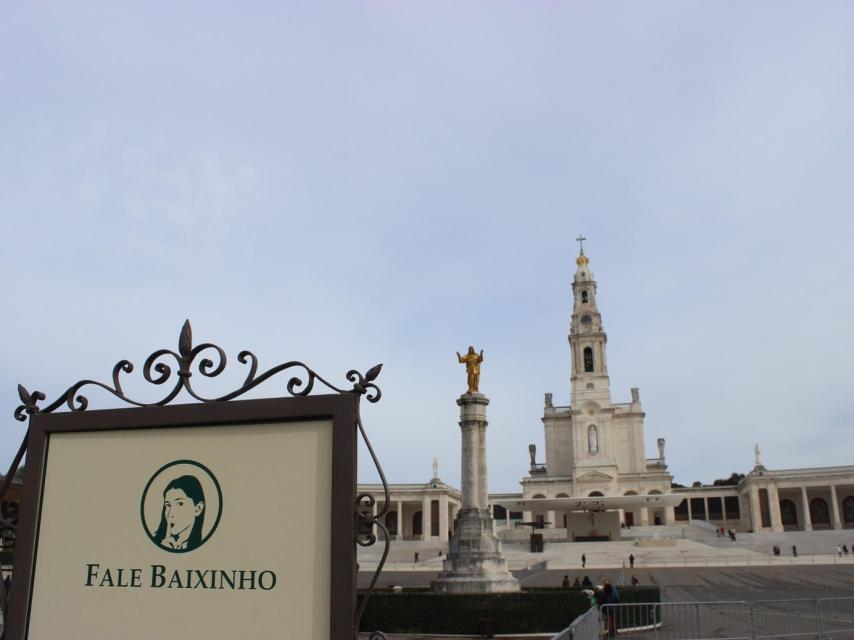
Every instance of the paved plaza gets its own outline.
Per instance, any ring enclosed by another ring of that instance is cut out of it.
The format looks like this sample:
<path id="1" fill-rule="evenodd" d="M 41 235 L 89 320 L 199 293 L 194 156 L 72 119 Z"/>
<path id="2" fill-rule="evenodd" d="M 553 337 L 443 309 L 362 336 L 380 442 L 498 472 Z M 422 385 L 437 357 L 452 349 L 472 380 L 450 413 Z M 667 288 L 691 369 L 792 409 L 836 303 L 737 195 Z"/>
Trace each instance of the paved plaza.
<path id="1" fill-rule="evenodd" d="M 628 570 L 591 569 L 571 571 L 545 569 L 523 577 L 517 572 L 523 587 L 559 587 L 565 574 L 571 578 L 589 576 L 594 583 L 599 584 L 606 578 L 618 584 L 623 580 L 626 584 L 633 573 L 643 585 L 653 585 L 661 587 L 663 600 L 671 602 L 729 600 L 791 599 L 842 596 L 854 596 L 854 565 L 842 565 L 739 567 L 640 568 L 632 572 Z M 382 573 L 378 581 L 378 586 L 428 587 L 439 572 L 425 571 Z M 359 588 L 366 588 L 372 576 L 370 572 L 359 572 Z"/>
<path id="2" fill-rule="evenodd" d="M 715 560 L 721 558 L 717 540 L 677 540 L 678 544 L 653 549 L 650 554 L 630 541 L 612 543 L 550 544 L 542 555 L 529 553 L 520 545 L 505 545 L 505 551 L 516 576 L 523 587 L 559 587 L 565 574 L 572 580 L 587 576 L 597 585 L 607 578 L 617 585 L 628 584 L 634 574 L 642 584 L 659 586 L 663 603 L 686 603 L 739 601 L 744 602 L 810 600 L 825 598 L 854 598 L 854 556 L 840 557 L 831 552 L 776 557 L 763 550 L 775 545 L 796 543 L 813 552 L 833 549 L 845 532 L 816 532 L 806 539 L 802 534 L 787 534 L 773 540 L 757 536 L 745 535 L 729 548 L 720 541 L 734 564 L 727 566 L 714 566 Z M 425 588 L 439 574 L 444 551 L 439 544 L 413 543 L 394 543 L 390 557 L 392 570 L 384 571 L 378 579 L 378 587 Z M 716 621 L 713 637 L 726 637 L 727 625 L 738 627 L 734 632 L 741 632 L 745 622 L 739 612 L 725 612 L 719 604 L 708 615 Z M 776 621 L 788 621 L 789 605 L 776 603 L 764 615 L 772 625 Z M 681 623 L 673 610 L 666 637 L 677 638 Z M 359 555 L 364 564 L 369 564 L 380 550 L 378 546 Z M 359 588 L 367 588 L 373 574 L 369 571 L 360 571 Z M 431 636 L 391 635 L 389 640 L 428 640 Z M 635 570 L 621 565 L 630 552 L 637 558 Z M 523 637 L 532 640 L 551 638 L 553 634 Z M 582 552 L 587 556 L 587 566 L 582 570 L 580 560 Z M 456 640 L 450 636 L 435 636 L 444 640 Z M 833 638 L 849 637 L 837 632 Z M 414 563 L 414 552 L 419 554 L 418 562 Z M 678 561 L 683 566 L 671 566 Z M 508 640 L 515 636 L 502 636 Z"/>

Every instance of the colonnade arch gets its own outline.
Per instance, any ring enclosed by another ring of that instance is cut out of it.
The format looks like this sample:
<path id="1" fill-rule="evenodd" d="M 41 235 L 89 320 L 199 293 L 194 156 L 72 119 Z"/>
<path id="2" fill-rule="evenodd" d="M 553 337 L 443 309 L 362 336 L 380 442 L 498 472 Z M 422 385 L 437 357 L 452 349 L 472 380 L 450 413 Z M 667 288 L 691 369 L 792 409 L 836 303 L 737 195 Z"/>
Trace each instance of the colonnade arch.
<path id="1" fill-rule="evenodd" d="M 384 523 L 390 535 L 398 535 L 397 524 L 397 511 L 392 510 L 386 514 Z"/>
<path id="2" fill-rule="evenodd" d="M 797 528 L 798 526 L 797 508 L 793 500 L 785 498 L 780 500 L 780 507 L 781 519 L 783 527 Z"/>
<path id="3" fill-rule="evenodd" d="M 810 516 L 813 528 L 830 528 L 831 524 L 830 515 L 830 511 L 826 500 L 820 497 L 817 497 L 810 500 L 809 505 Z"/>
<path id="4" fill-rule="evenodd" d="M 850 526 L 854 526 L 854 496 L 848 496 L 842 501 L 843 519 L 844 524 L 846 527 Z"/>

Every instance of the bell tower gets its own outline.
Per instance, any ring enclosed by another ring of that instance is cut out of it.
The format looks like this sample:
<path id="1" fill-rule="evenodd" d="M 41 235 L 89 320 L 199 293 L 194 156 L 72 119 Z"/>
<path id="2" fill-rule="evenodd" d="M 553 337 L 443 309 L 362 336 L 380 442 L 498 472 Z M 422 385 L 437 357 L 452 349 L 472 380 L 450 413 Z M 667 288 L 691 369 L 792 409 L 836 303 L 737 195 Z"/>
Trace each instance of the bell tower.
<path id="1" fill-rule="evenodd" d="M 571 403 L 574 408 L 588 400 L 596 401 L 602 408 L 611 406 L 610 385 L 607 366 L 606 351 L 607 337 L 604 330 L 596 299 L 597 286 L 589 267 L 589 260 L 583 251 L 583 243 L 586 238 L 578 236 L 579 254 L 576 260 L 577 268 L 572 285 L 574 299 L 570 330 L 568 336 L 571 352 L 572 367 L 571 378 Z"/>

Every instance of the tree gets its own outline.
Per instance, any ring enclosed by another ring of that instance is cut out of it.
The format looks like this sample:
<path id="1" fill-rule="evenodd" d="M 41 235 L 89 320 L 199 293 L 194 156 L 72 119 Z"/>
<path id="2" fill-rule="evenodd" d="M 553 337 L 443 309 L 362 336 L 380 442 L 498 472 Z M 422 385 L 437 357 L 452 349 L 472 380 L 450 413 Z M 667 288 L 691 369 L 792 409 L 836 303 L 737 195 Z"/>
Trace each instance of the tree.
<path id="1" fill-rule="evenodd" d="M 737 472 L 733 472 L 728 478 L 722 479 L 717 479 L 713 481 L 713 486 L 736 486 L 744 479 L 745 475 Z"/>

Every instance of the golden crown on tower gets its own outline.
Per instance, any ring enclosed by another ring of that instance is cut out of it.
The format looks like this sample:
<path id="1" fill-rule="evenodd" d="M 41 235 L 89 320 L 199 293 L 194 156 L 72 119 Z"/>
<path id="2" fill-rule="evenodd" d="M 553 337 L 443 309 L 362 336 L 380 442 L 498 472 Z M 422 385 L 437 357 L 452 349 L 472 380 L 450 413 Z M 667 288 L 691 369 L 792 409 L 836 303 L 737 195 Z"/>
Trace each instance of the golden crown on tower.
<path id="1" fill-rule="evenodd" d="M 584 255 L 583 246 L 583 242 L 587 239 L 580 235 L 576 240 L 579 244 L 579 255 L 576 261 L 577 265 L 580 267 L 586 266 L 589 262 L 588 258 Z"/>

